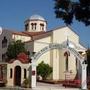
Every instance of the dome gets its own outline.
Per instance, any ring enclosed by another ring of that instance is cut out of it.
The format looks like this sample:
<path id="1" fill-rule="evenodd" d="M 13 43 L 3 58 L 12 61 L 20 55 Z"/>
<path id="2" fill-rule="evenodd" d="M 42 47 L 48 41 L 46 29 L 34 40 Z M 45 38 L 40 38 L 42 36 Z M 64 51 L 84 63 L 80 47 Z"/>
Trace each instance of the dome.
<path id="1" fill-rule="evenodd" d="M 33 20 L 37 20 L 35 19 L 40 20 L 46 21 L 45 20 L 42 16 L 38 15 L 33 15 L 28 19 Z"/>

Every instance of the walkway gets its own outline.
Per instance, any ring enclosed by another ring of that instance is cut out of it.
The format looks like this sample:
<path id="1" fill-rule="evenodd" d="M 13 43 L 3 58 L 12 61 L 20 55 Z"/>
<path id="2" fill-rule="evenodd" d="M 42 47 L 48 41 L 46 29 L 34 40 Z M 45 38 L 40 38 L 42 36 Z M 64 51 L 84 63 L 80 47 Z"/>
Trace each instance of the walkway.
<path id="1" fill-rule="evenodd" d="M 15 87 L 7 87 L 7 88 L 5 87 L 1 88 L 0 86 L 0 90 L 81 90 L 77 88 L 66 88 L 61 86 L 63 85 L 59 84 L 53 84 L 41 83 L 37 83 L 37 87 L 32 89 L 31 88 L 27 88 Z"/>
<path id="2" fill-rule="evenodd" d="M 41 83 L 37 83 L 37 88 L 31 90 L 81 90 L 78 88 L 66 88 L 64 87 L 60 84 L 53 84 Z"/>

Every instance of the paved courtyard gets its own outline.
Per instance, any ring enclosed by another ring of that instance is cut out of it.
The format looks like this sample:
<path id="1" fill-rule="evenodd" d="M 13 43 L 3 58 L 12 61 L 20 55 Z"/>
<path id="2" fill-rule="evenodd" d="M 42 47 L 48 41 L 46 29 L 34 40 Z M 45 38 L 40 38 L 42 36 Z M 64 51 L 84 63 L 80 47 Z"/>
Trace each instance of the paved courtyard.
<path id="1" fill-rule="evenodd" d="M 6 87 L 0 88 L 0 90 L 81 90 L 78 88 L 66 88 L 64 87 L 60 84 L 53 84 L 41 83 L 37 83 L 37 87 L 32 89 L 31 88 L 27 88 L 15 87 L 10 87 L 4 88 Z"/>
<path id="2" fill-rule="evenodd" d="M 78 88 L 66 88 L 64 87 L 60 84 L 51 84 L 41 83 L 37 83 L 37 88 L 31 90 L 81 90 Z"/>

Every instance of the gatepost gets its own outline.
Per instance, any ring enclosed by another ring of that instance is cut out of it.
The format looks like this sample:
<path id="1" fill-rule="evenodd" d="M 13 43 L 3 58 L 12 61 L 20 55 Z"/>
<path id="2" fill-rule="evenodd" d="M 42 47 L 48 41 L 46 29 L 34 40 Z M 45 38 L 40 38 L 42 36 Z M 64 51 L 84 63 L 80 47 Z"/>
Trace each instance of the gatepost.
<path id="1" fill-rule="evenodd" d="M 81 82 L 82 80 L 81 85 L 81 90 L 87 90 L 87 64 L 83 63 L 85 64 L 82 64 L 82 73 L 81 80 L 82 78 Z"/>
<path id="2" fill-rule="evenodd" d="M 31 88 L 35 88 L 36 86 L 36 61 L 32 59 L 32 63 L 31 70 Z"/>

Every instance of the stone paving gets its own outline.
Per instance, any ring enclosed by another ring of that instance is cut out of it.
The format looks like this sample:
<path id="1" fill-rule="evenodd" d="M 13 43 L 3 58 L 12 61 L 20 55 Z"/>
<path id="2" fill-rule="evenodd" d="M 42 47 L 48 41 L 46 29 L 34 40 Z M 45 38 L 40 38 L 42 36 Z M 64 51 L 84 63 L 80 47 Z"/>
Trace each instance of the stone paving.
<path id="1" fill-rule="evenodd" d="M 32 89 L 31 88 L 27 88 L 15 87 L 9 87 L 5 88 L 7 87 L 0 88 L 0 90 L 81 90 L 78 88 L 66 88 L 61 86 L 63 85 L 59 84 L 51 84 L 41 83 L 37 83 L 37 87 Z"/>
<path id="2" fill-rule="evenodd" d="M 64 87 L 60 84 L 49 84 L 41 83 L 37 83 L 37 88 L 31 90 L 81 90 L 78 88 L 66 88 Z"/>

